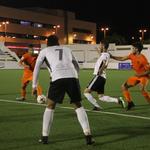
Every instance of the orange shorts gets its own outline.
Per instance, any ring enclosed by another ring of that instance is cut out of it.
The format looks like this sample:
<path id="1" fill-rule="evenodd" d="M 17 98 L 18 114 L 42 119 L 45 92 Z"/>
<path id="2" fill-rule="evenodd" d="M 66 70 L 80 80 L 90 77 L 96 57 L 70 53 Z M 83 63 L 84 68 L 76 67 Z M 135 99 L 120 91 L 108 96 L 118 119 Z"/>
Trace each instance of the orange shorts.
<path id="1" fill-rule="evenodd" d="M 145 86 L 145 84 L 146 86 L 149 80 L 148 77 L 140 77 L 132 76 L 134 77 L 129 77 L 127 81 L 126 82 L 127 84 L 133 86 L 137 84 L 138 83 Z"/>
<path id="2" fill-rule="evenodd" d="M 30 81 L 32 81 L 33 77 L 33 72 L 31 71 L 24 71 L 24 73 L 22 79 L 22 84 L 24 84 Z"/>

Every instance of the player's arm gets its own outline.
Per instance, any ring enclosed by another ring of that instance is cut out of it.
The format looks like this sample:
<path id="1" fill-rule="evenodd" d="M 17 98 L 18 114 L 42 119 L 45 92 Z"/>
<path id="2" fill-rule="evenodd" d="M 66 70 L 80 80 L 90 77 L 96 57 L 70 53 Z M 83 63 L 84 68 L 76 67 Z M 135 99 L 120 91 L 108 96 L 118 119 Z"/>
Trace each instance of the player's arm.
<path id="1" fill-rule="evenodd" d="M 41 51 L 36 61 L 36 62 L 33 73 L 32 89 L 32 94 L 35 95 L 37 91 L 36 92 L 38 81 L 38 79 L 40 68 L 44 61 L 45 57 L 45 56 L 42 51 Z"/>
<path id="2" fill-rule="evenodd" d="M 113 55 L 109 53 L 110 54 L 110 58 L 120 61 L 124 61 L 129 59 L 129 57 L 127 56 L 121 56 L 123 57 L 119 56 L 113 56 Z"/>
<path id="3" fill-rule="evenodd" d="M 23 56 L 18 63 L 20 67 L 21 66 L 27 68 L 31 67 L 30 66 L 24 63 L 26 62 L 24 61 L 25 59 Z"/>
<path id="4" fill-rule="evenodd" d="M 72 53 L 72 62 L 77 72 L 79 73 L 80 67 L 79 69 L 79 65 L 77 61 L 73 55 Z"/>
<path id="5" fill-rule="evenodd" d="M 101 63 L 100 67 L 99 68 L 98 75 L 101 75 L 103 71 L 107 66 L 106 65 L 106 60 L 103 60 Z"/>

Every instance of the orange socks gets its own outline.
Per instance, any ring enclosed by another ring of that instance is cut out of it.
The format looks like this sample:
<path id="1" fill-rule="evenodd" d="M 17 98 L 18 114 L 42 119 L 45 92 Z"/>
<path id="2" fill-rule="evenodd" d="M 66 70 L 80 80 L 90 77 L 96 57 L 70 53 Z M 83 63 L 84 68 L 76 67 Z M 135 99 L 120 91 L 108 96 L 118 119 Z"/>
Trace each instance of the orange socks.
<path id="1" fill-rule="evenodd" d="M 144 91 L 142 91 L 142 94 L 147 101 L 148 102 L 150 103 L 150 96 L 148 92 Z"/>
<path id="2" fill-rule="evenodd" d="M 133 101 L 131 100 L 131 96 L 128 90 L 124 90 L 123 93 L 124 96 L 126 101 L 129 102 Z M 144 91 L 141 92 L 144 97 L 147 101 L 148 102 L 150 103 L 150 96 L 148 92 Z"/>
<path id="3" fill-rule="evenodd" d="M 128 90 L 124 90 L 123 93 L 124 96 L 126 101 L 129 102 L 131 102 L 131 96 Z"/>
<path id="4" fill-rule="evenodd" d="M 37 95 L 42 95 L 42 89 L 40 85 L 38 85 L 37 88 Z M 21 89 L 21 96 L 25 98 L 26 94 L 25 85 L 24 88 Z"/>
<path id="5" fill-rule="evenodd" d="M 37 88 L 37 95 L 42 95 L 42 89 L 40 85 L 38 85 Z"/>

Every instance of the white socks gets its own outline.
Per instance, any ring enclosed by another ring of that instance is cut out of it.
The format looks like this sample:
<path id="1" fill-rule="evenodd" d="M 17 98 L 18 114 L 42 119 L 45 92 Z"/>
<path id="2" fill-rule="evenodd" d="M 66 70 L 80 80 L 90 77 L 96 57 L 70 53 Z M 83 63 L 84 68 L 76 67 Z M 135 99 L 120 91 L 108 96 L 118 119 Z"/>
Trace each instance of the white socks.
<path id="1" fill-rule="evenodd" d="M 90 103 L 94 105 L 96 107 L 100 108 L 99 104 L 97 102 L 90 93 L 84 93 L 84 95 Z"/>
<path id="2" fill-rule="evenodd" d="M 43 116 L 43 123 L 42 136 L 48 136 L 50 131 L 51 126 L 53 121 L 53 117 L 54 111 L 53 109 L 46 108 Z"/>
<path id="3" fill-rule="evenodd" d="M 82 128 L 85 135 L 91 135 L 91 133 L 88 119 L 85 109 L 83 107 L 79 107 L 81 108 L 78 108 L 75 110 L 77 115 L 78 120 Z"/>
<path id="4" fill-rule="evenodd" d="M 91 133 L 88 119 L 85 109 L 83 107 L 79 107 L 81 108 L 78 108 L 75 110 L 77 115 L 78 120 L 82 128 L 85 135 L 91 135 Z M 51 126 L 53 121 L 54 110 L 52 109 L 46 108 L 43 116 L 43 125 L 42 132 L 42 136 L 48 136 L 50 131 Z"/>
<path id="5" fill-rule="evenodd" d="M 115 98 L 108 96 L 104 96 L 100 97 L 99 95 L 99 100 L 106 102 L 113 102 L 118 103 L 118 99 L 116 98 Z"/>

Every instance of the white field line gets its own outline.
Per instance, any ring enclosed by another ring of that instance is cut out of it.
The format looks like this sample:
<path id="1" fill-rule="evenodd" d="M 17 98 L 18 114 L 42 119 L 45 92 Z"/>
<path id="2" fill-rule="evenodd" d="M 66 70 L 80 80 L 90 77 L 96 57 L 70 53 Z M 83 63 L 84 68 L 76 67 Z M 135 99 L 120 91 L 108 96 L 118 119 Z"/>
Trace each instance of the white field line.
<path id="1" fill-rule="evenodd" d="M 139 119 L 150 120 L 150 117 L 146 117 L 134 115 L 131 115 L 119 113 L 110 112 L 102 111 L 94 111 L 87 109 L 86 110 L 86 111 L 96 113 L 106 114 L 110 115 L 123 116 L 121 117 L 135 118 Z M 43 106 L 47 106 L 45 104 L 41 104 L 28 102 L 15 101 L 11 100 L 0 99 L 0 102 L 11 103 L 24 104 L 28 105 Z M 66 109 L 75 109 L 72 107 L 64 107 L 58 106 L 59 108 Z"/>

